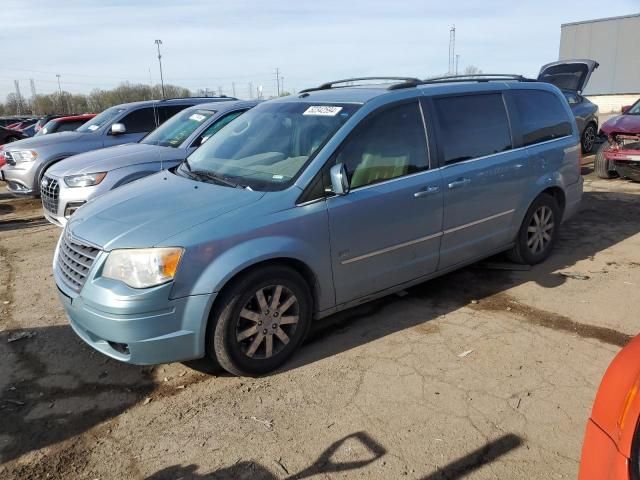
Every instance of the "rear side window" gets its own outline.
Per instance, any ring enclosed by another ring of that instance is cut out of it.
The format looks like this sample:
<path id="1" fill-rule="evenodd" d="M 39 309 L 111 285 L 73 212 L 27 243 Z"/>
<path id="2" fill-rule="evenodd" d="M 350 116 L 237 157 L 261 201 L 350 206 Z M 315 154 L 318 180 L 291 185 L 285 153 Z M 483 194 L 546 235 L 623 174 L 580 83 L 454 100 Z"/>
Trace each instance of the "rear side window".
<path id="1" fill-rule="evenodd" d="M 125 116 L 121 121 L 125 126 L 127 133 L 144 133 L 156 129 L 156 123 L 153 108 L 143 108 L 134 111 Z"/>
<path id="2" fill-rule="evenodd" d="M 438 117 L 440 129 L 440 147 L 443 153 L 443 161 L 445 165 L 498 153 L 512 149 L 512 144 L 509 123 L 503 99 L 500 93 L 494 94 L 469 95 L 439 98 L 434 101 L 436 113 Z"/>
<path id="3" fill-rule="evenodd" d="M 82 121 L 70 121 L 68 122 L 61 122 L 59 127 L 57 131 L 59 132 L 68 131 L 73 131 L 80 127 L 80 126 L 86 122 Z"/>
<path id="4" fill-rule="evenodd" d="M 555 95 L 549 92 L 537 90 L 515 90 L 511 92 L 520 121 L 524 146 L 530 145 L 570 135 L 572 134 L 571 120 L 568 116 L 559 98 Z"/>
<path id="5" fill-rule="evenodd" d="M 159 124 L 161 124 L 176 114 L 189 107 L 193 105 L 183 104 L 185 105 L 176 105 L 157 107 L 159 119 Z"/>
<path id="6" fill-rule="evenodd" d="M 409 103 L 389 108 L 373 114 L 362 122 L 342 146 L 335 163 L 343 163 L 347 172 L 351 188 L 357 188 L 428 169 L 428 156 L 424 126 L 418 103 Z"/>

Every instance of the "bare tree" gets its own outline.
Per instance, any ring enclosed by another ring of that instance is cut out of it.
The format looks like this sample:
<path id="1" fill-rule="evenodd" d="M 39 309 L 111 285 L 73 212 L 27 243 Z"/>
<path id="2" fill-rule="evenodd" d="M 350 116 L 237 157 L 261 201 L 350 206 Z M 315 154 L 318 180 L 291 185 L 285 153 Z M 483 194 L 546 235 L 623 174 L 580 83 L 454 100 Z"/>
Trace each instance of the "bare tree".
<path id="1" fill-rule="evenodd" d="M 472 65 L 468 65 L 464 70 L 464 75 L 478 75 L 483 73 L 481 69 L 476 66 Z"/>

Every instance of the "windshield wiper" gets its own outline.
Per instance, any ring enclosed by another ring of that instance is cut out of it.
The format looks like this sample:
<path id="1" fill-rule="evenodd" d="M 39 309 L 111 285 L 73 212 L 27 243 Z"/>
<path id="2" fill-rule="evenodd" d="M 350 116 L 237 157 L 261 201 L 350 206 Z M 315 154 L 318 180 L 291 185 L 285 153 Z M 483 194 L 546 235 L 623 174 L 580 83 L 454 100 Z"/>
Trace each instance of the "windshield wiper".
<path id="1" fill-rule="evenodd" d="M 207 170 L 189 170 L 192 174 L 199 177 L 208 179 L 220 184 L 234 188 L 245 187 L 237 183 L 232 181 L 223 176 Z"/>

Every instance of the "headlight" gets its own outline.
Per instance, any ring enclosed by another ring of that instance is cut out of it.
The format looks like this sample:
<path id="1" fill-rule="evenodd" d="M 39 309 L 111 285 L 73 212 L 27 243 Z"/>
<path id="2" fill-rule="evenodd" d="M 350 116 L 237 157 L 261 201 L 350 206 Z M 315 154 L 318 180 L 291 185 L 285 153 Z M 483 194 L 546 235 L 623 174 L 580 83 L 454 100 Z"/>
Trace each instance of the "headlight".
<path id="1" fill-rule="evenodd" d="M 32 150 L 14 150 L 10 152 L 10 153 L 13 160 L 17 162 L 25 162 L 34 161 L 38 157 L 38 153 Z"/>
<path id="2" fill-rule="evenodd" d="M 175 275 L 183 252 L 182 248 L 173 247 L 169 248 L 129 249 L 114 250 L 110 252 L 103 268 L 102 276 L 108 278 L 121 281 L 133 288 L 147 288 L 171 281 Z"/>
<path id="3" fill-rule="evenodd" d="M 94 186 L 100 183 L 106 176 L 107 172 L 98 172 L 100 173 L 81 174 L 64 177 L 64 181 L 68 187 L 81 187 Z"/>

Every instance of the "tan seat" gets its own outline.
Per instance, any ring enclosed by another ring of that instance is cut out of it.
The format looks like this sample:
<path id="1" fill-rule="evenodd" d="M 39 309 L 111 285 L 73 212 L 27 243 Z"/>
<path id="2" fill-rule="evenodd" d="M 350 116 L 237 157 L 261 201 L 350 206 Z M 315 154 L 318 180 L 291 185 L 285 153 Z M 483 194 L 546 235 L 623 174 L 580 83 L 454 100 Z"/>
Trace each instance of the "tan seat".
<path id="1" fill-rule="evenodd" d="M 398 177 L 407 174 L 409 165 L 409 158 L 407 155 L 397 156 L 384 156 L 364 153 L 363 160 L 356 168 L 353 174 L 350 187 L 355 188 L 373 183 Z"/>

